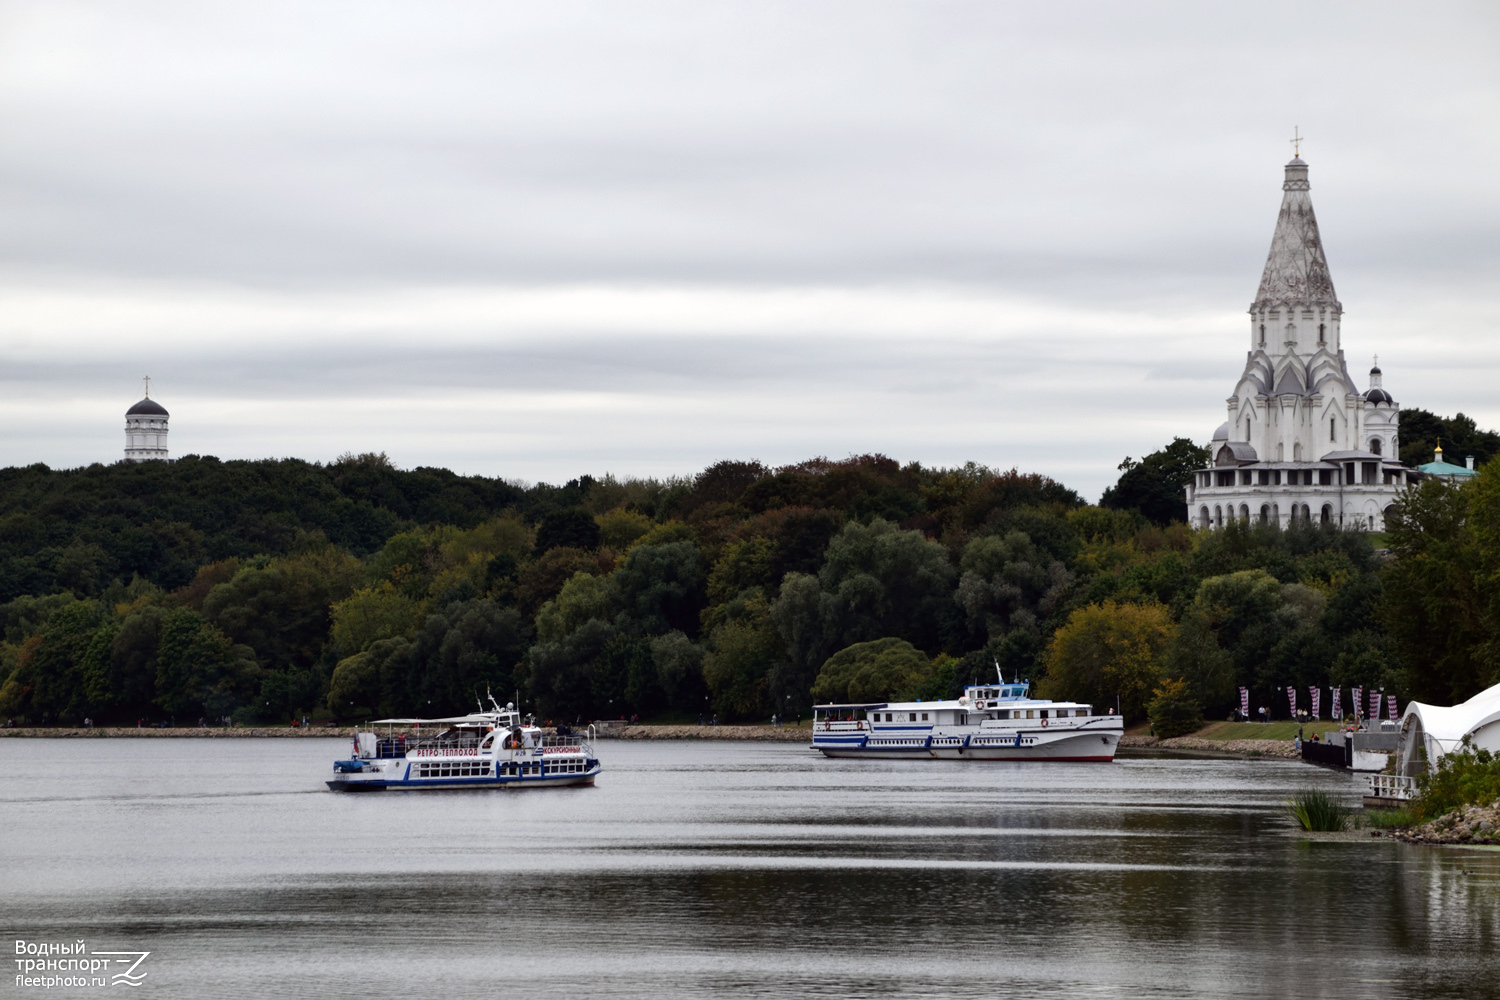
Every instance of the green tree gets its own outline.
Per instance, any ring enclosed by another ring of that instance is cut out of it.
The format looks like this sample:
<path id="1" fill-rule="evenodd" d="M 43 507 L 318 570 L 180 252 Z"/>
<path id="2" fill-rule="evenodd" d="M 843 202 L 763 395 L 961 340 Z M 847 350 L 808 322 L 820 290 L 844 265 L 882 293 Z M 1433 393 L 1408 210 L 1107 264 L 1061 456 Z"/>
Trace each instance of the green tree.
<path id="1" fill-rule="evenodd" d="M 608 623 L 615 619 L 618 602 L 617 589 L 613 580 L 608 577 L 594 576 L 584 572 L 577 572 L 562 588 L 557 597 L 545 604 L 537 614 L 536 629 L 538 639 L 545 642 L 558 642 L 590 620 L 596 619 Z"/>
<path id="2" fill-rule="evenodd" d="M 1186 681 L 1165 679 L 1157 688 L 1147 710 L 1152 734 L 1164 740 L 1189 734 L 1201 728 L 1203 721 L 1199 705 L 1193 698 Z"/>
<path id="3" fill-rule="evenodd" d="M 1380 618 L 1391 638 L 1400 663 L 1406 697 L 1436 704 L 1456 704 L 1500 680 L 1500 617 L 1496 613 L 1496 569 L 1500 569 L 1500 552 L 1484 540 L 1493 532 L 1491 519 L 1500 515 L 1494 500 L 1500 474 L 1487 465 L 1474 481 L 1458 486 L 1432 478 L 1405 492 L 1386 517 L 1387 539 L 1394 557 L 1384 572 Z"/>
<path id="4" fill-rule="evenodd" d="M 934 672 L 934 665 L 925 654 L 904 640 L 897 638 L 886 638 L 852 645 L 834 654 L 823 664 L 811 693 L 816 702 L 870 702 L 900 700 L 916 697 Z"/>
<path id="5" fill-rule="evenodd" d="M 455 712 L 469 709 L 488 690 L 505 693 L 519 686 L 516 668 L 524 656 L 530 637 L 526 622 L 514 608 L 502 607 L 482 598 L 451 603 L 439 613 L 429 615 L 416 637 L 411 652 L 411 701 L 418 712 Z"/>
<path id="6" fill-rule="evenodd" d="M 1035 657 L 1040 650 L 1041 622 L 1050 617 L 1065 599 L 1076 578 L 1063 563 L 1035 545 L 1026 533 L 1018 530 L 1001 535 L 983 535 L 966 543 L 960 562 L 962 573 L 954 598 L 966 615 L 970 643 L 1004 645 L 1007 655 L 1003 668 L 1009 672 L 1030 675 L 1035 665 Z"/>
<path id="7" fill-rule="evenodd" d="M 1124 717 L 1139 719 L 1161 679 L 1166 649 L 1178 631 L 1168 608 L 1159 604 L 1118 604 L 1108 601 L 1076 609 L 1054 635 L 1047 651 L 1047 673 L 1039 689 L 1046 697 L 1086 702 L 1099 707 L 1111 706 L 1117 697 Z"/>
<path id="8" fill-rule="evenodd" d="M 250 648 L 237 644 L 197 613 L 186 608 L 167 612 L 161 619 L 156 686 L 156 703 L 171 715 L 218 717 L 229 715 L 255 698 L 261 673 Z"/>
<path id="9" fill-rule="evenodd" d="M 632 548 L 612 577 L 624 612 L 632 618 L 638 631 L 651 636 L 676 630 L 692 636 L 697 635 L 700 613 L 706 603 L 707 574 L 702 555 L 696 543 L 684 540 L 660 545 L 642 544 Z"/>
<path id="10" fill-rule="evenodd" d="M 393 716 L 416 711 L 413 691 L 417 686 L 412 676 L 412 654 L 415 644 L 403 638 L 389 638 L 376 641 L 363 651 L 339 661 L 332 674 L 325 704 L 338 717 L 343 718 L 362 708 L 372 710 L 383 716 Z"/>
<path id="11" fill-rule="evenodd" d="M 555 548 L 575 548 L 589 550 L 597 549 L 601 542 L 601 530 L 591 514 L 583 507 L 575 507 L 549 514 L 542 519 L 536 532 L 536 548 L 539 554 Z"/>
<path id="12" fill-rule="evenodd" d="M 772 672 L 785 653 L 780 636 L 764 599 L 757 597 L 745 602 L 741 611 L 712 632 L 708 639 L 702 673 L 710 690 L 714 709 L 729 720 L 769 716 L 777 706 L 771 682 Z"/>
<path id="13" fill-rule="evenodd" d="M 703 678 L 703 649 L 681 632 L 674 631 L 650 640 L 651 657 L 656 670 L 657 685 L 663 693 L 669 705 L 680 710 L 690 711 L 701 708 L 705 684 Z"/>
<path id="14" fill-rule="evenodd" d="M 24 649 L 14 675 L 18 687 L 28 693 L 15 710 L 44 724 L 58 722 L 78 723 L 94 710 L 89 701 L 90 686 L 85 671 L 87 656 L 99 630 L 117 628 L 108 612 L 96 601 L 76 601 L 53 612 L 42 627 L 37 641 Z M 111 701 L 107 692 L 101 692 L 101 696 Z"/>
<path id="15" fill-rule="evenodd" d="M 618 508 L 595 516 L 595 520 L 598 526 L 600 535 L 600 543 L 603 547 L 622 552 L 650 532 L 655 525 L 651 518 L 639 512 Z"/>
<path id="16" fill-rule="evenodd" d="M 1500 434 L 1479 429 L 1475 420 L 1460 412 L 1451 418 L 1443 418 L 1421 408 L 1402 408 L 1400 416 L 1400 460 L 1412 468 L 1433 461 L 1436 447 L 1440 441 L 1447 461 L 1462 466 L 1469 455 L 1481 466 L 1500 451 Z"/>
<path id="17" fill-rule="evenodd" d="M 341 652 L 349 655 L 365 650 L 376 641 L 393 638 L 411 638 L 422 621 L 423 609 L 421 604 L 397 589 L 387 580 L 374 587 L 360 589 L 349 597 L 331 605 L 331 637 Z"/>
<path id="18" fill-rule="evenodd" d="M 867 525 L 850 522 L 830 541 L 825 562 L 816 578 L 788 573 L 771 612 L 796 674 L 790 685 L 800 692 L 808 691 L 819 668 L 835 651 L 851 644 L 891 636 L 905 639 L 917 647 L 934 652 L 940 649 L 943 625 L 959 611 L 953 602 L 954 569 L 944 548 L 916 531 L 906 531 L 878 518 Z"/>
<path id="19" fill-rule="evenodd" d="M 1209 451 L 1185 438 L 1178 437 L 1163 448 L 1146 456 L 1138 462 L 1128 456 L 1118 467 L 1122 474 L 1114 486 L 1106 489 L 1100 499 L 1100 506 L 1123 510 L 1135 510 L 1154 523 L 1161 525 L 1187 520 L 1185 489 L 1191 482 L 1194 472 L 1206 467 L 1210 460 Z"/>
<path id="20" fill-rule="evenodd" d="M 203 615 L 231 639 L 252 649 L 264 669 L 311 670 L 319 660 L 329 634 L 331 607 L 351 595 L 363 571 L 362 565 L 346 552 L 326 547 L 313 552 L 239 570 L 229 582 L 215 587 L 204 601 Z"/>

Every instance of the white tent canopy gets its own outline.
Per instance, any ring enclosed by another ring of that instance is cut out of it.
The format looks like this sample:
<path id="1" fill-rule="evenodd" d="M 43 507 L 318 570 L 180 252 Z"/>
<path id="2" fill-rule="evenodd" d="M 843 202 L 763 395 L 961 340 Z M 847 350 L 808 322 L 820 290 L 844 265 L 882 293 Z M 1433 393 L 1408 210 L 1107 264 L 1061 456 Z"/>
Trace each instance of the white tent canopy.
<path id="1" fill-rule="evenodd" d="M 1443 756 L 1458 748 L 1466 736 L 1470 737 L 1474 747 L 1500 752 L 1500 684 L 1481 692 L 1461 704 L 1450 707 L 1433 706 L 1417 702 L 1409 703 L 1402 717 L 1400 751 L 1401 775 L 1414 775 L 1422 771 L 1422 758 L 1419 751 L 1425 748 L 1427 764 L 1434 765 Z"/>

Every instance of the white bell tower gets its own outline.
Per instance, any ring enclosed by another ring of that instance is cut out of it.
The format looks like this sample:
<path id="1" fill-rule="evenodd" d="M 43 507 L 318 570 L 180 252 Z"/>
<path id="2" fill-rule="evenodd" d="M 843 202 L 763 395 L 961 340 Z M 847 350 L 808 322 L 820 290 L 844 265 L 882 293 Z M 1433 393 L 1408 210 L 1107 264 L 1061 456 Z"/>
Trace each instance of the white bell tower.
<path id="1" fill-rule="evenodd" d="M 145 398 L 129 408 L 126 414 L 126 442 L 124 457 L 128 461 L 166 460 L 168 456 L 167 440 L 169 412 L 149 396 L 150 377 L 145 377 Z"/>

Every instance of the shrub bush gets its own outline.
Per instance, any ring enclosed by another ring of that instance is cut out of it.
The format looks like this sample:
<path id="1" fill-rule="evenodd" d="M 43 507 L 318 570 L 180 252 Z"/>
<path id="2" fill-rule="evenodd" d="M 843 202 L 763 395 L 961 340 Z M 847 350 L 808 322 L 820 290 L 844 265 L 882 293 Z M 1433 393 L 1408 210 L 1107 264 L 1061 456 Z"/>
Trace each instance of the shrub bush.
<path id="1" fill-rule="evenodd" d="M 1409 810 L 1416 821 L 1424 822 L 1465 805 L 1490 803 L 1500 799 L 1500 757 L 1485 749 L 1474 748 L 1467 738 L 1461 748 L 1441 758 L 1436 766 L 1417 778 L 1418 793 L 1411 802 Z"/>
<path id="2" fill-rule="evenodd" d="M 1166 739 L 1196 732 L 1203 724 L 1200 707 L 1188 692 L 1188 686 L 1184 680 L 1167 680 L 1157 687 L 1154 697 L 1147 709 L 1152 733 L 1159 738 Z"/>

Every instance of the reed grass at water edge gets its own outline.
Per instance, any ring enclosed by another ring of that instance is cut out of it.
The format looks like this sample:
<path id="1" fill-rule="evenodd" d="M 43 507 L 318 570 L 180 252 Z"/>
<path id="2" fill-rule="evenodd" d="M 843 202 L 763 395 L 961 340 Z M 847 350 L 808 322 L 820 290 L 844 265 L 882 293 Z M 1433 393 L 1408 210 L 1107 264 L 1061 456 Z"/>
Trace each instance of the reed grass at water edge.
<path id="1" fill-rule="evenodd" d="M 1320 790 L 1301 791 L 1287 802 L 1288 810 L 1304 831 L 1314 832 L 1339 832 L 1346 828 L 1351 810 L 1332 795 Z"/>

